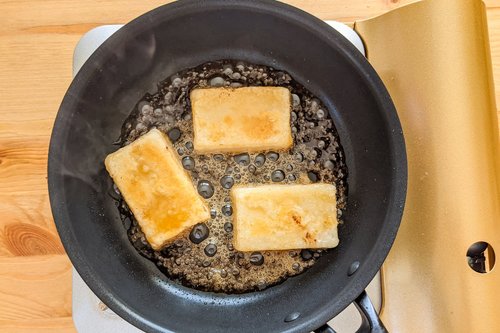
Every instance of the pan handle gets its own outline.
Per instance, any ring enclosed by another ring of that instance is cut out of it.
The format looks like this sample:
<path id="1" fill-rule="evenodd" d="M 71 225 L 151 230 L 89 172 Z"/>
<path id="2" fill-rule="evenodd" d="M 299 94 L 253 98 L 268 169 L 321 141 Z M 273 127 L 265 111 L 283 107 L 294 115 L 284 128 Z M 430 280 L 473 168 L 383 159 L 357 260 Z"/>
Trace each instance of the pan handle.
<path id="1" fill-rule="evenodd" d="M 389 333 L 381 321 L 366 292 L 367 291 L 363 291 L 355 300 L 354 304 L 359 311 L 362 318 L 362 322 L 360 327 L 356 333 Z M 327 323 L 322 326 L 314 331 L 314 333 L 337 333 Z"/>
<path id="2" fill-rule="evenodd" d="M 369 297 L 364 290 L 356 299 L 354 304 L 359 311 L 361 315 L 362 319 L 362 324 L 356 333 L 388 333 L 388 331 L 383 324 L 374 307 Z"/>

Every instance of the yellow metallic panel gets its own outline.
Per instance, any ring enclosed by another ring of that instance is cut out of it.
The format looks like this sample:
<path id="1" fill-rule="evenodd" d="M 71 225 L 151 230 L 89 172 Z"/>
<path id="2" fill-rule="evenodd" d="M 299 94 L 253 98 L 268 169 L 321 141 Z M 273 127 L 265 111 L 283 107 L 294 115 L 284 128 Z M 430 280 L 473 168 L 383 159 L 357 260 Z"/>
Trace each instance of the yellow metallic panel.
<path id="1" fill-rule="evenodd" d="M 466 260 L 466 251 L 475 241 L 487 241 L 499 255 L 500 251 L 500 167 L 498 130 L 485 11 L 483 2 L 473 0 L 427 0 L 405 6 L 378 17 L 355 23 L 355 29 L 364 40 L 368 57 L 389 90 L 401 119 L 408 152 L 409 176 L 407 201 L 400 231 L 383 269 L 383 321 L 392 332 L 500 332 L 500 277 L 499 266 L 486 274 L 479 274 L 469 267 Z"/>

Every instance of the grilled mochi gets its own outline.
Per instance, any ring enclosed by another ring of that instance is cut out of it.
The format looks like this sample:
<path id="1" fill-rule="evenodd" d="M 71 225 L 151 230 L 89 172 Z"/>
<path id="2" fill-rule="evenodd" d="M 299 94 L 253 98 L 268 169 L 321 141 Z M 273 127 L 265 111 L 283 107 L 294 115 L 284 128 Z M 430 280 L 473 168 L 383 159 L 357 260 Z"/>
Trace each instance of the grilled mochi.
<path id="1" fill-rule="evenodd" d="M 243 251 L 284 250 L 310 248 L 331 248 L 337 246 L 339 242 L 337 231 L 338 224 L 336 202 L 336 187 L 330 184 L 319 183 L 306 185 L 265 185 L 249 187 L 234 187 L 231 191 L 231 198 L 234 210 L 234 238 L 233 245 L 237 250 Z"/>
<path id="2" fill-rule="evenodd" d="M 157 129 L 153 129 L 132 143 L 107 156 L 105 160 L 105 166 L 134 215 L 152 248 L 158 250 L 171 241 L 188 228 L 210 218 L 209 210 L 204 201 L 200 198 L 189 177 L 184 170 L 168 138 Z"/>
<path id="3" fill-rule="evenodd" d="M 232 153 L 268 150 L 288 149 L 293 145 L 290 122 L 291 104 L 291 95 L 288 89 L 281 87 L 243 87 L 241 88 L 204 88 L 194 89 L 190 94 L 190 98 L 193 117 L 194 141 L 194 149 L 199 153 L 205 153 L 228 152 Z"/>

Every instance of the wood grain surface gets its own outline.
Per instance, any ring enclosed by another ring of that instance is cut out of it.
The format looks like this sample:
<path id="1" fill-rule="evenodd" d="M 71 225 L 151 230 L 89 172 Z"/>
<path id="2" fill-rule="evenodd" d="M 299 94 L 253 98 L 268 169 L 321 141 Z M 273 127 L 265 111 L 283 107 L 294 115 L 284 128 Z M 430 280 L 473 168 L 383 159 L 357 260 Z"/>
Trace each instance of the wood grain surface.
<path id="1" fill-rule="evenodd" d="M 63 96 L 71 80 L 73 50 L 81 35 L 98 25 L 126 23 L 141 14 L 162 4 L 167 1 L 79 0 L 0 0 L 0 234 L 0 332 L 75 332 L 71 317 L 71 266 L 58 237 L 52 218 L 48 198 L 46 174 L 48 145 L 53 121 Z M 335 19 L 345 23 L 379 14 L 412 1 L 384 0 L 292 0 L 287 2 L 303 9 L 323 19 Z M 497 100 L 500 95 L 500 0 L 487 0 L 492 58 Z"/>

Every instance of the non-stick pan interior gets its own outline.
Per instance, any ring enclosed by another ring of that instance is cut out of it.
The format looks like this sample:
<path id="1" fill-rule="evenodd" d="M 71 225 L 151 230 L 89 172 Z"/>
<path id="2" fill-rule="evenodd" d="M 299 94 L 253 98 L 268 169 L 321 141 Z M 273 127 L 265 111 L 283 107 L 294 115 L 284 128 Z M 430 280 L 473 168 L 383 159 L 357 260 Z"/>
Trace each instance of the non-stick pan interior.
<path id="1" fill-rule="evenodd" d="M 49 187 L 54 218 L 65 247 L 76 268 L 95 293 L 123 317 L 147 331 L 228 331 L 237 332 L 307 331 L 319 326 L 344 308 L 363 290 L 385 259 L 399 225 L 406 187 L 406 161 L 402 133 L 393 105 L 378 77 L 364 58 L 341 36 L 322 22 L 300 11 L 274 1 L 217 1 L 184 1 L 159 8 L 139 18 L 121 29 L 100 47 L 84 66 L 71 85 L 60 108 L 51 140 L 49 163 Z M 339 132 L 347 159 L 349 192 L 345 224 L 339 228 L 340 245 L 305 273 L 264 291 L 239 295 L 212 294 L 189 289 L 172 282 L 157 269 L 153 263 L 140 256 L 129 242 L 114 202 L 110 197 L 111 181 L 104 168 L 104 156 L 118 148 L 111 144 L 118 138 L 123 121 L 137 101 L 147 92 L 155 92 L 157 82 L 182 69 L 219 59 L 238 59 L 284 69 L 321 99 L 329 109 Z M 360 269 L 350 277 L 346 272 L 354 261 L 360 261 Z M 293 311 L 301 314 L 297 320 L 285 323 L 284 318 Z"/>

